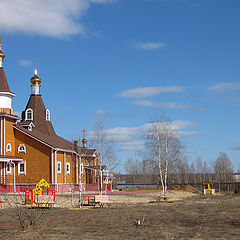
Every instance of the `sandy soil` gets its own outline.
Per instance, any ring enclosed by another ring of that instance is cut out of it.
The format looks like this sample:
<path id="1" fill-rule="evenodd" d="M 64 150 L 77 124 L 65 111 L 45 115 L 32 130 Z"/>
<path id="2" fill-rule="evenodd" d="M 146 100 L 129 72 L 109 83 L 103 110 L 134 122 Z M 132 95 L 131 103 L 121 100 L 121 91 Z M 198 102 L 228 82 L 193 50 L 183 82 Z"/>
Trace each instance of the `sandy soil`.
<path id="1" fill-rule="evenodd" d="M 150 200 L 151 201 L 157 200 L 156 199 L 159 195 L 160 197 L 160 193 L 156 191 L 157 192 L 149 193 L 142 193 L 135 195 L 112 195 L 108 198 L 111 200 L 117 203 L 136 204 L 140 203 L 144 203 L 148 204 Z M 169 191 L 168 194 L 169 199 L 177 200 L 181 200 L 185 198 L 190 197 L 196 196 L 196 194 L 191 192 L 181 191 L 177 191 L 171 190 L 173 191 Z"/>
<path id="2" fill-rule="evenodd" d="M 190 239 L 240 239 L 240 195 L 227 195 L 205 196 L 199 194 L 180 191 L 171 191 L 169 195 L 176 200 L 174 203 L 150 203 L 159 193 L 151 193 L 135 195 L 111 195 L 110 198 L 115 202 L 110 207 L 98 208 L 88 207 L 80 209 L 72 208 L 38 209 L 28 209 L 25 214 L 30 216 L 35 219 L 36 223 L 21 230 L 19 221 L 16 216 L 18 211 L 12 208 L 4 208 L 0 209 L 0 227 L 1 239 L 105 239 Z M 71 197 L 65 197 L 61 199 L 67 206 L 71 206 Z M 134 226 L 134 220 L 144 220 L 144 224 L 140 226 Z"/>

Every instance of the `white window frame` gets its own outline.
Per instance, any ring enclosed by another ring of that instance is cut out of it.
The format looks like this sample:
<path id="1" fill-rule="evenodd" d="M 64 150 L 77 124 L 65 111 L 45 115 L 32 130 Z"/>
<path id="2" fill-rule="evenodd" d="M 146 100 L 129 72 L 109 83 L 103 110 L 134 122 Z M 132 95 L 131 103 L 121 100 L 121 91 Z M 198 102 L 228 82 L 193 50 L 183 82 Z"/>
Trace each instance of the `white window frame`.
<path id="1" fill-rule="evenodd" d="M 9 142 L 6 146 L 6 152 L 11 152 L 12 150 L 11 144 Z"/>
<path id="2" fill-rule="evenodd" d="M 46 121 L 50 121 L 50 112 L 48 108 L 46 111 Z"/>
<path id="3" fill-rule="evenodd" d="M 25 120 L 33 120 L 33 110 L 30 108 L 28 108 L 25 112 Z M 31 118 L 28 118 L 28 112 L 31 112 Z"/>
<path id="4" fill-rule="evenodd" d="M 35 127 L 32 121 L 28 126 L 28 130 L 31 131 L 32 131 L 32 128 Z"/>
<path id="5" fill-rule="evenodd" d="M 84 170 L 84 166 L 83 163 L 80 163 L 80 174 L 83 174 Z"/>
<path id="6" fill-rule="evenodd" d="M 27 153 L 26 152 L 26 146 L 23 144 L 19 144 L 18 149 L 18 153 L 21 152 Z M 20 149 L 22 147 L 25 149 Z"/>
<path id="7" fill-rule="evenodd" d="M 71 170 L 70 169 L 70 163 L 68 161 L 66 164 L 66 174 L 70 174 Z M 69 169 L 68 170 L 68 168 L 69 168 Z"/>
<path id="8" fill-rule="evenodd" d="M 6 172 L 7 174 L 11 174 L 11 168 L 12 170 L 11 163 L 12 162 L 7 162 L 6 167 Z M 9 165 L 9 169 L 8 171 L 8 167 Z"/>
<path id="9" fill-rule="evenodd" d="M 18 175 L 22 174 L 26 175 L 26 161 L 22 161 L 24 162 L 20 162 L 18 165 Z M 24 170 L 22 173 L 20 170 L 20 165 L 21 165 L 24 164 Z"/>
<path id="10" fill-rule="evenodd" d="M 57 163 L 57 174 L 61 174 L 62 173 L 62 169 L 61 162 L 59 160 Z M 60 171 L 58 167 L 58 166 L 60 165 Z"/>

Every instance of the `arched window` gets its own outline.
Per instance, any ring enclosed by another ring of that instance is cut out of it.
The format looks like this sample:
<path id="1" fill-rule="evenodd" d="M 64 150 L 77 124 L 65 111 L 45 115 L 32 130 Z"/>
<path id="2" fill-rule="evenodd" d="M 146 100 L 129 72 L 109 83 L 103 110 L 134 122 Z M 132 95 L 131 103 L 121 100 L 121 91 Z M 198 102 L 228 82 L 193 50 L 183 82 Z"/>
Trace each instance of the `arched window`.
<path id="1" fill-rule="evenodd" d="M 57 162 L 57 173 L 61 174 L 61 162 Z"/>
<path id="2" fill-rule="evenodd" d="M 29 108 L 29 109 L 26 110 L 25 115 L 25 120 L 33 120 L 33 110 Z"/>
<path id="3" fill-rule="evenodd" d="M 50 121 L 50 112 L 47 108 L 46 113 L 46 120 L 49 121 Z"/>
<path id="4" fill-rule="evenodd" d="M 6 152 L 11 152 L 11 144 L 9 142 L 6 146 Z"/>
<path id="5" fill-rule="evenodd" d="M 11 173 L 11 163 L 7 163 L 6 170 L 7 174 L 10 173 Z"/>
<path id="6" fill-rule="evenodd" d="M 70 174 L 70 163 L 68 161 L 66 164 L 66 173 L 69 174 Z"/>
<path id="7" fill-rule="evenodd" d="M 18 153 L 21 152 L 27 153 L 26 152 L 26 148 L 24 144 L 19 144 L 18 149 Z"/>

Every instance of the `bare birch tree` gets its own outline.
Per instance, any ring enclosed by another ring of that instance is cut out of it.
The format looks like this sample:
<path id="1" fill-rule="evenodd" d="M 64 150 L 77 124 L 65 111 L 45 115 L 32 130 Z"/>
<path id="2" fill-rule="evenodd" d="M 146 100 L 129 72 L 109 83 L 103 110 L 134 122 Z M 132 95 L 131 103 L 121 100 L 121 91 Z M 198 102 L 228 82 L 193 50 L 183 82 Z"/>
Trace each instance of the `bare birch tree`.
<path id="1" fill-rule="evenodd" d="M 102 194 L 104 173 L 103 168 L 103 166 L 105 166 L 111 171 L 112 171 L 116 168 L 118 164 L 115 152 L 114 142 L 113 139 L 109 138 L 101 120 L 96 120 L 95 130 L 92 133 L 89 139 L 89 147 L 98 149 L 100 155 L 99 159 L 100 173 L 100 194 Z M 105 192 L 106 194 L 107 182 L 106 184 Z"/>
<path id="2" fill-rule="evenodd" d="M 190 173 L 190 168 L 188 162 L 189 161 L 185 158 L 180 158 L 177 160 L 176 167 L 177 169 L 176 170 L 178 178 L 178 184 L 187 184 L 189 183 Z"/>
<path id="3" fill-rule="evenodd" d="M 198 183 L 202 184 L 203 182 L 203 166 L 201 157 L 198 155 L 196 157 L 196 163 L 197 169 L 196 169 L 198 176 Z"/>
<path id="4" fill-rule="evenodd" d="M 191 180 L 190 180 L 192 184 L 193 182 L 196 187 L 196 171 L 194 162 L 192 162 L 190 168 Z"/>
<path id="5" fill-rule="evenodd" d="M 167 191 L 168 175 L 170 167 L 174 163 L 181 152 L 182 146 L 179 140 L 175 131 L 172 126 L 170 121 L 162 114 L 158 119 L 152 122 L 150 127 L 144 136 L 145 140 L 146 153 L 148 157 L 153 159 L 153 160 L 157 161 L 158 165 L 159 174 L 162 187 L 163 195 L 165 198 Z"/>
<path id="6" fill-rule="evenodd" d="M 227 155 L 226 153 L 220 152 L 218 157 L 214 164 L 214 170 L 216 174 L 217 179 L 219 184 L 219 190 L 220 192 L 220 187 L 221 183 L 227 183 L 229 180 L 229 183 L 232 179 L 233 173 L 233 168 L 232 163 L 230 159 Z"/>
<path id="7" fill-rule="evenodd" d="M 106 165 L 108 169 L 112 171 L 116 168 L 118 164 L 116 156 L 115 148 L 113 139 L 107 136 L 107 132 L 101 120 L 96 120 L 95 129 L 93 130 L 91 135 L 89 139 L 89 147 L 98 149 L 98 150 L 100 154 L 100 164 L 102 165 Z"/>

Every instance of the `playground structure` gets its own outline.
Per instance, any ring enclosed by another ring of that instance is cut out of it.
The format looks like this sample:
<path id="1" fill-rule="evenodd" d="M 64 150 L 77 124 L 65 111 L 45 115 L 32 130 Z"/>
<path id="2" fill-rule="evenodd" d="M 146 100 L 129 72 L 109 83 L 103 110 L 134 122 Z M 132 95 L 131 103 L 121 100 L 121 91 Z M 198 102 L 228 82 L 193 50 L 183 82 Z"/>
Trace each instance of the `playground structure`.
<path id="1" fill-rule="evenodd" d="M 2 204 L 7 202 L 8 200 L 8 193 L 0 193 L 0 206 L 2 209 Z"/>
<path id="2" fill-rule="evenodd" d="M 214 195 L 215 193 L 215 189 L 213 187 L 214 182 L 210 181 L 211 182 L 207 182 L 203 183 L 203 190 L 204 196 L 206 194 L 210 194 Z"/>
<path id="3" fill-rule="evenodd" d="M 55 204 L 55 190 L 50 191 L 53 193 L 50 196 L 49 194 L 49 190 L 50 186 L 46 180 L 42 178 L 37 184 L 35 188 L 36 189 L 31 190 L 31 199 L 30 196 L 30 192 L 27 188 L 25 191 L 25 204 L 35 206 L 41 206 L 45 207 L 50 205 Z M 45 189 L 47 190 L 45 196 L 44 194 L 43 187 L 47 188 Z"/>

